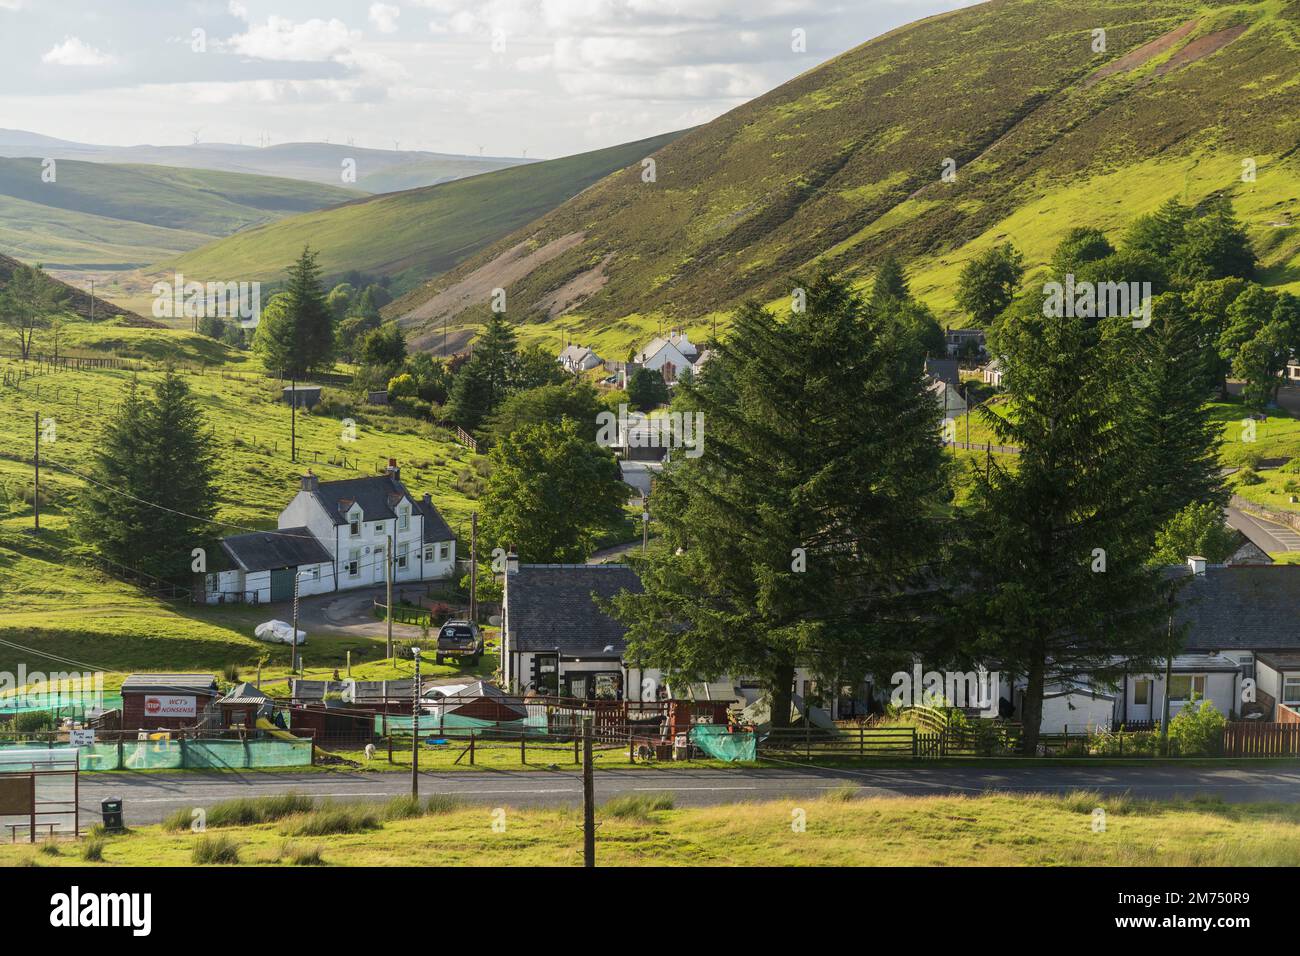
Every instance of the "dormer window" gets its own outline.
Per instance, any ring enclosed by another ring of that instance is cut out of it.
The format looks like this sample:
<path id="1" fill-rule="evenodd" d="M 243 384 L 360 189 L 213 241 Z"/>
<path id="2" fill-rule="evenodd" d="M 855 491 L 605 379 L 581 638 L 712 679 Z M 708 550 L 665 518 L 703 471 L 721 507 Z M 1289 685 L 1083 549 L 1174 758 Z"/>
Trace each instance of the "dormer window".
<path id="1" fill-rule="evenodd" d="M 404 506 L 399 509 L 398 527 L 399 531 L 408 531 L 410 527 L 410 507 Z"/>
<path id="2" fill-rule="evenodd" d="M 362 522 L 360 513 L 353 513 L 349 518 L 350 537 L 356 538 L 361 536 L 362 530 Z"/>

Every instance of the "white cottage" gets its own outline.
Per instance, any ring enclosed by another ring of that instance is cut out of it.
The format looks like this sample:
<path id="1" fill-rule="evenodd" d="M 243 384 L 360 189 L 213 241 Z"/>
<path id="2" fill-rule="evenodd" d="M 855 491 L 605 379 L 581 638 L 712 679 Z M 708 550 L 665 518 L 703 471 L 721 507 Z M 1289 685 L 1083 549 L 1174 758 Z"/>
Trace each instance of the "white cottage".
<path id="1" fill-rule="evenodd" d="M 396 462 L 391 459 L 384 475 L 323 482 L 309 470 L 303 477 L 300 490 L 279 515 L 277 530 L 232 536 L 221 541 L 230 566 L 207 576 L 207 601 L 278 601 L 292 598 L 295 578 L 302 596 L 384 584 L 390 541 L 392 548 L 392 581 L 398 584 L 452 577 L 455 570 L 455 537 L 427 494 L 416 500 L 403 485 Z"/>

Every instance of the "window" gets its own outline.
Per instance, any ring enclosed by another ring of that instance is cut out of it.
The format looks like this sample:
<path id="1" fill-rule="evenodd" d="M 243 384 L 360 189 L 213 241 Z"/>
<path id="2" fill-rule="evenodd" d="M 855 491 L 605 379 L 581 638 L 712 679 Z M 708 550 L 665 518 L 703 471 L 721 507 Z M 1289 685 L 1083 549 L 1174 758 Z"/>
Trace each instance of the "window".
<path id="1" fill-rule="evenodd" d="M 349 557 L 347 567 L 349 577 L 357 577 L 360 573 L 360 549 L 354 548 L 349 550 Z"/>
<path id="2" fill-rule="evenodd" d="M 374 533 L 377 535 L 382 535 L 384 532 L 384 526 L 382 522 L 376 522 L 374 525 Z"/>
<path id="3" fill-rule="evenodd" d="M 1239 664 L 1244 678 L 1255 679 L 1255 664 L 1253 654 L 1246 653 L 1238 655 L 1237 663 Z"/>
<path id="4" fill-rule="evenodd" d="M 359 517 L 354 517 L 350 519 L 350 537 L 360 537 L 361 533 L 361 522 Z"/>
<path id="5" fill-rule="evenodd" d="M 399 510 L 398 531 L 408 531 L 410 526 L 410 511 L 409 507 L 404 506 Z"/>
<path id="6" fill-rule="evenodd" d="M 1284 675 L 1282 694 L 1282 702 L 1289 706 L 1293 706 L 1300 705 L 1300 674 L 1294 673 Z"/>
<path id="7" fill-rule="evenodd" d="M 407 566 L 407 555 L 408 545 L 405 543 L 398 543 L 396 547 L 396 564 L 398 569 L 405 569 Z"/>
<path id="8" fill-rule="evenodd" d="M 450 554 L 450 543 L 443 543 L 438 545 L 439 559 L 443 561 L 449 560 Z"/>
<path id="9" fill-rule="evenodd" d="M 424 560 L 431 563 L 434 559 L 434 546 L 427 546 L 424 551 Z"/>
<path id="10" fill-rule="evenodd" d="M 321 577 L 321 569 L 318 564 L 311 569 L 311 580 L 316 581 L 320 581 Z"/>
<path id="11" fill-rule="evenodd" d="M 1150 704 L 1150 695 L 1152 683 L 1150 679 L 1137 679 L 1134 683 L 1134 704 L 1140 706 L 1145 706 Z"/>
<path id="12" fill-rule="evenodd" d="M 1171 677 L 1169 695 L 1171 700 L 1190 700 L 1192 695 L 1203 699 L 1205 695 L 1205 675 L 1175 675 Z"/>

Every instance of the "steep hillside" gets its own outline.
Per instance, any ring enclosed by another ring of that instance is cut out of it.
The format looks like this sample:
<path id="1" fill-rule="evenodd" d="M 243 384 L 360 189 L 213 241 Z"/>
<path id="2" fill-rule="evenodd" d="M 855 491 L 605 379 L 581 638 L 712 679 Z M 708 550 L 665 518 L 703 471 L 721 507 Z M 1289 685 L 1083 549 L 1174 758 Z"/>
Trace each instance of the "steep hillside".
<path id="1" fill-rule="evenodd" d="M 320 251 L 320 264 L 328 276 L 352 270 L 390 275 L 409 286 L 448 270 L 478 250 L 556 207 L 614 170 L 627 166 L 680 135 L 672 132 L 646 140 L 549 161 L 528 164 L 421 189 L 383 195 L 287 219 L 232 236 L 156 266 L 155 271 L 177 271 L 202 279 L 232 276 L 265 280 L 277 279 L 306 243 Z"/>
<path id="2" fill-rule="evenodd" d="M 88 292 L 76 287 L 60 282 L 66 290 L 67 296 L 65 303 L 67 310 L 83 318 L 91 319 L 92 311 L 95 320 L 114 318 L 120 318 L 125 326 L 142 328 L 149 327 L 160 327 L 159 324 L 120 307 L 98 296 L 92 301 Z M 15 266 L 23 265 L 19 261 L 0 253 L 0 289 L 6 285 Z M 6 340 L 0 346 L 0 351 L 7 352 L 14 350 L 14 343 Z"/>
<path id="3" fill-rule="evenodd" d="M 1293 160 L 1300 137 L 1300 4 L 1275 0 L 1257 3 L 995 0 L 913 24 L 853 49 L 677 140 L 655 153 L 655 182 L 644 182 L 640 163 L 621 170 L 390 307 L 424 342 L 447 321 L 463 341 L 486 316 L 491 288 L 507 288 L 510 312 L 528 337 L 557 337 L 559 327 L 619 351 L 664 322 L 705 325 L 744 299 L 784 296 L 791 275 L 824 265 L 868 277 L 884 252 L 904 257 L 946 320 L 956 321 L 948 281 L 979 244 L 1013 237 L 1033 264 L 1071 226 L 1085 222 L 1117 227 L 1171 195 L 1229 190 L 1237 197 L 1276 283 L 1295 282 L 1297 182 Z M 1241 183 L 1242 159 L 1257 160 L 1258 181 Z M 1093 52 L 1095 29 L 1105 29 L 1105 52 Z M 948 159 L 955 161 L 955 182 L 940 178 Z"/>
<path id="4" fill-rule="evenodd" d="M 39 261 L 54 269 L 127 268 L 168 256 L 248 227 L 356 198 L 356 191 L 282 178 L 145 165 L 112 165 L 72 160 L 56 160 L 53 181 L 45 181 L 41 159 L 0 159 L 0 243 L 6 251 L 27 262 Z"/>

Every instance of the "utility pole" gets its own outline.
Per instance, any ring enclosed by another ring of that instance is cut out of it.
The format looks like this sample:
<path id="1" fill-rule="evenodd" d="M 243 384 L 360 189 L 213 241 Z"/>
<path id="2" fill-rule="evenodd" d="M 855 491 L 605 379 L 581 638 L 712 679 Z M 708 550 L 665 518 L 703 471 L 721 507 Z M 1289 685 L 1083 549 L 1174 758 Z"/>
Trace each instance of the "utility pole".
<path id="1" fill-rule="evenodd" d="M 95 320 L 94 315 L 95 298 L 94 293 L 94 280 L 93 277 L 90 281 L 90 320 L 93 324 Z"/>
<path id="2" fill-rule="evenodd" d="M 647 550 L 648 544 L 648 526 L 650 518 L 648 507 L 648 495 L 642 492 L 642 527 L 643 531 L 642 538 L 642 548 L 643 552 Z"/>
<path id="3" fill-rule="evenodd" d="M 588 714 L 582 717 L 583 769 L 583 818 L 584 840 L 584 868 L 594 868 L 595 862 L 594 781 L 592 747 L 592 716 Z"/>
<path id="4" fill-rule="evenodd" d="M 1160 741 L 1160 748 L 1162 756 L 1169 757 L 1169 732 L 1170 708 L 1169 704 L 1172 664 L 1172 652 L 1166 657 Z M 1173 616 L 1171 612 L 1168 621 L 1168 632 L 1172 647 L 1172 628 Z"/>
<path id="5" fill-rule="evenodd" d="M 386 550 L 384 558 L 386 593 L 387 656 L 390 660 L 394 658 L 392 623 L 392 555 L 393 539 L 392 535 L 386 535 Z"/>
<path id="6" fill-rule="evenodd" d="M 472 624 L 476 624 L 478 619 L 477 608 L 477 511 L 471 513 L 471 559 L 470 582 L 470 619 Z"/>
<path id="7" fill-rule="evenodd" d="M 40 414 L 38 410 L 35 414 L 35 422 L 34 471 L 34 493 L 33 497 L 34 515 L 34 533 L 39 533 L 40 529 L 39 520 L 39 457 L 40 435 Z"/>
<path id="8" fill-rule="evenodd" d="M 412 711 L 413 722 L 412 727 L 412 757 L 411 780 L 411 796 L 417 800 L 419 796 L 418 773 L 419 735 L 419 725 L 421 698 L 420 667 L 420 648 L 414 647 L 412 651 L 415 663 L 415 676 Z"/>
<path id="9" fill-rule="evenodd" d="M 294 574 L 293 607 L 291 645 L 291 673 L 296 673 L 298 662 L 298 636 L 299 594 L 299 572 L 295 567 Z"/>
<path id="10" fill-rule="evenodd" d="M 296 409 L 297 403 L 296 380 L 296 371 L 291 378 L 291 462 L 296 462 Z"/>

